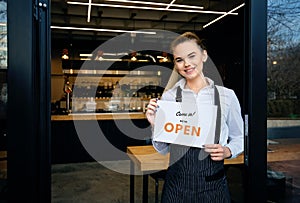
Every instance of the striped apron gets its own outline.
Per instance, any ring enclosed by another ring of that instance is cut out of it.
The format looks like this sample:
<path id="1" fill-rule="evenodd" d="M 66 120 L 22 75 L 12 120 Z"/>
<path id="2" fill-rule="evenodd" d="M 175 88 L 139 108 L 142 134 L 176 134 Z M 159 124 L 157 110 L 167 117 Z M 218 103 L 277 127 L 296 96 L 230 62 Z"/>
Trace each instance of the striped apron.
<path id="1" fill-rule="evenodd" d="M 224 171 L 224 161 L 213 161 L 209 155 L 203 149 L 172 144 L 170 147 L 170 165 L 167 172 L 162 194 L 162 203 L 227 203 L 231 203 L 227 180 Z M 220 131 L 221 110 L 219 94 L 217 88 L 215 87 L 214 102 L 218 107 L 215 139 L 215 143 L 219 143 Z M 180 86 L 177 90 L 176 102 L 182 102 L 181 90 Z"/>

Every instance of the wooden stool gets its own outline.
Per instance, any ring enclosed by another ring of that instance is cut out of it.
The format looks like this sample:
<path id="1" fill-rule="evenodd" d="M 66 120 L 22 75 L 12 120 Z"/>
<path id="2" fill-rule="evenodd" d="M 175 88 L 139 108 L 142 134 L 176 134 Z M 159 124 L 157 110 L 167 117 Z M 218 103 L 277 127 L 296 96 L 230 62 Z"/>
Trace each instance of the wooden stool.
<path id="1" fill-rule="evenodd" d="M 158 193 L 159 185 L 159 181 L 164 181 L 165 179 L 166 174 L 166 170 L 161 170 L 163 171 L 159 171 L 151 174 L 150 175 L 155 181 L 155 203 L 158 203 Z"/>

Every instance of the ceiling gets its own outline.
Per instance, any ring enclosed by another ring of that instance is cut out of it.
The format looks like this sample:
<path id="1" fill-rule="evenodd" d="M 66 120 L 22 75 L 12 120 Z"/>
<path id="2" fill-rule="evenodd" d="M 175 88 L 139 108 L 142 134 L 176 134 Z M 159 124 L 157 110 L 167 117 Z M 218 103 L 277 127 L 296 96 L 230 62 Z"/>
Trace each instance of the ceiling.
<path id="1" fill-rule="evenodd" d="M 120 33 L 108 31 L 112 30 L 133 31 L 138 30 L 153 29 L 166 30 L 178 33 L 186 31 L 201 31 L 209 23 L 235 8 L 243 4 L 244 0 L 175 0 L 177 1 L 167 0 L 135 1 L 125 0 L 125 2 L 112 0 L 51 0 L 51 13 L 52 39 L 62 39 L 68 37 L 74 39 L 79 39 L 106 40 L 121 34 Z M 97 29 L 110 29 L 108 30 L 87 30 L 83 31 L 77 30 L 78 28 Z M 237 16 L 231 13 L 216 22 L 219 23 L 230 16 Z M 72 27 L 72 29 L 57 29 L 57 27 Z M 241 9 L 237 9 L 233 13 L 238 14 Z M 84 5 L 73 4 L 71 3 L 83 3 Z M 131 6 L 128 8 L 121 8 L 124 6 Z M 168 5 L 170 9 L 165 9 Z M 89 6 L 88 2 L 93 3 Z M 158 2 L 163 5 L 157 5 Z M 204 7 L 200 10 L 198 7 Z M 159 10 L 152 10 L 152 8 L 157 9 Z M 53 26 L 57 26 L 55 29 Z M 170 5 L 171 2 L 174 4 Z"/>

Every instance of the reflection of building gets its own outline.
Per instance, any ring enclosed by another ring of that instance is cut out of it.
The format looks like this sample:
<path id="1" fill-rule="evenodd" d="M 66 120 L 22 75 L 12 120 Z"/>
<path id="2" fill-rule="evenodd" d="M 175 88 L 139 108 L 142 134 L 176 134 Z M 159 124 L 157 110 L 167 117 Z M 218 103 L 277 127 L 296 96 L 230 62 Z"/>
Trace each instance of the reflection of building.
<path id="1" fill-rule="evenodd" d="M 7 85 L 8 84 L 4 83 L 3 82 L 0 94 L 0 101 L 4 103 L 7 103 Z"/>
<path id="2" fill-rule="evenodd" d="M 7 68 L 7 8 L 6 10 L 7 5 L 6 0 L 0 2 L 0 69 L 4 69 Z"/>
<path id="3" fill-rule="evenodd" d="M 0 22 L 2 23 L 6 23 L 7 21 L 7 5 L 6 0 L 2 0 L 1 2 L 0 0 Z"/>

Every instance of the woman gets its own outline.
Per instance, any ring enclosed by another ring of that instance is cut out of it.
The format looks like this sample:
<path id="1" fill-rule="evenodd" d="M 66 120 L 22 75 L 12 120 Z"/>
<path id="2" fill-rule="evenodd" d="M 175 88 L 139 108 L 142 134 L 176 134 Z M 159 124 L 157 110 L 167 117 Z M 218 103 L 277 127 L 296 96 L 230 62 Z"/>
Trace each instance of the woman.
<path id="1" fill-rule="evenodd" d="M 201 40 L 193 33 L 188 32 L 181 35 L 174 40 L 171 46 L 174 58 L 175 69 L 183 78 L 178 81 L 175 85 L 164 93 L 161 98 L 163 100 L 185 102 L 185 98 L 195 98 L 197 105 L 206 104 L 213 104 L 218 106 L 215 136 L 215 143 L 206 144 L 201 148 L 190 147 L 153 141 L 154 148 L 159 152 L 164 154 L 170 151 L 170 165 L 168 169 L 162 195 L 162 202 L 193 202 L 202 203 L 211 202 L 230 202 L 230 197 L 226 177 L 224 171 L 224 159 L 229 158 L 234 158 L 243 152 L 243 121 L 241 115 L 240 104 L 235 94 L 232 90 L 219 86 L 216 87 L 211 79 L 204 76 L 203 71 L 203 64 L 208 60 L 208 54 Z M 158 107 L 156 99 L 151 99 L 147 107 L 146 116 L 153 128 L 154 125 L 156 108 Z"/>

